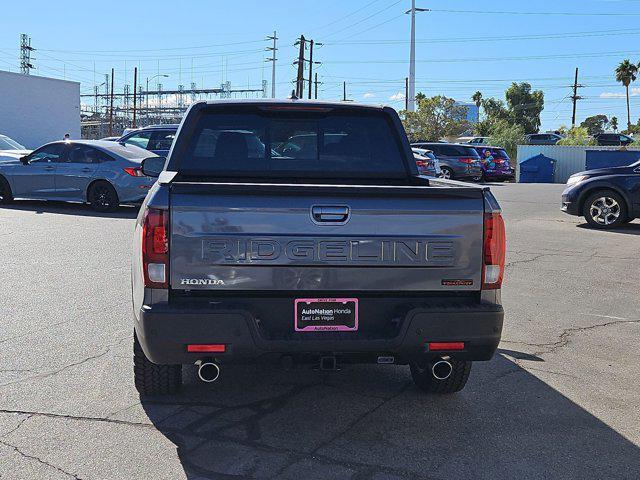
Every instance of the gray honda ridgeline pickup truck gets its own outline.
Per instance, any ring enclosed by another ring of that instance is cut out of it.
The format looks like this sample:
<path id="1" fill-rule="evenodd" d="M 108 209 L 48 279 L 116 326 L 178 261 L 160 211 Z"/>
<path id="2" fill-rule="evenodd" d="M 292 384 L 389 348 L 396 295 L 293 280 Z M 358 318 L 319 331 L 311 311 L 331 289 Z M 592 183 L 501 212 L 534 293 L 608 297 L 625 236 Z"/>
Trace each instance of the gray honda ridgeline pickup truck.
<path id="1" fill-rule="evenodd" d="M 408 364 L 416 385 L 428 393 L 450 393 L 463 389 L 474 361 L 490 360 L 499 343 L 503 321 L 500 291 L 504 271 L 505 231 L 499 206 L 487 187 L 419 176 L 410 145 L 396 112 L 392 108 L 295 100 L 267 101 L 196 102 L 186 113 L 166 162 L 162 157 L 144 159 L 143 173 L 159 178 L 145 199 L 136 223 L 132 272 L 133 306 L 135 321 L 134 357 L 135 385 L 142 396 L 177 392 L 182 382 L 182 364 L 196 364 L 201 381 L 215 382 L 226 363 L 275 361 L 285 366 L 307 364 L 323 370 L 336 370 L 348 363 Z"/>

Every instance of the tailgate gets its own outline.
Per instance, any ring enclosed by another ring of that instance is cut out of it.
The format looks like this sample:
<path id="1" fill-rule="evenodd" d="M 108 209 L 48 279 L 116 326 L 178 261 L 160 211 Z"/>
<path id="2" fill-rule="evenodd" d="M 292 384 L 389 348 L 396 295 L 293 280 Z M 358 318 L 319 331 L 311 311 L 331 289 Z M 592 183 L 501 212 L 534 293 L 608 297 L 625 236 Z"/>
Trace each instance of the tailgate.
<path id="1" fill-rule="evenodd" d="M 242 291 L 321 291 L 325 292 L 374 291 L 480 291 L 482 262 L 483 218 L 484 207 L 481 189 L 436 187 L 395 187 L 248 184 L 176 184 L 171 185 L 170 288 L 175 290 Z"/>

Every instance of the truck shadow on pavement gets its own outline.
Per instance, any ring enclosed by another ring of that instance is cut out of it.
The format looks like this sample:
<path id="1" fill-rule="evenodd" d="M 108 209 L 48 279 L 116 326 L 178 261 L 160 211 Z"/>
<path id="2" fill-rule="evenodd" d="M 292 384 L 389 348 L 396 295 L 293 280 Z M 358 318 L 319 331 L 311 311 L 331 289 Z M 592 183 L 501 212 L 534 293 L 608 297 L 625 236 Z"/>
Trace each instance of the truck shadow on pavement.
<path id="1" fill-rule="evenodd" d="M 88 204 L 57 201 L 43 201 L 19 200 L 8 204 L 0 205 L 0 212 L 3 210 L 30 211 L 36 214 L 57 214 L 77 216 L 87 216 L 107 218 L 136 218 L 139 211 L 139 206 L 132 205 L 120 206 L 115 212 L 98 212 L 92 209 Z"/>
<path id="2" fill-rule="evenodd" d="M 640 478 L 640 449 L 598 418 L 514 362 L 545 362 L 542 358 L 519 352 L 503 350 L 491 362 L 474 364 L 470 381 L 461 393 L 448 396 L 427 396 L 413 386 L 407 367 L 381 366 L 355 366 L 333 373 L 315 371 L 302 367 L 288 372 L 270 366 L 224 367 L 220 381 L 213 384 L 198 383 L 194 367 L 185 369 L 185 389 L 177 397 L 142 400 L 143 408 L 155 427 L 176 445 L 178 457 L 188 479 L 272 478 L 279 479 L 351 479 L 355 480 L 472 478 L 477 479 L 516 478 L 520 479 L 577 478 Z M 533 369 L 544 369 L 544 363 L 526 364 Z M 555 371 L 552 377 L 561 379 L 570 375 Z"/>

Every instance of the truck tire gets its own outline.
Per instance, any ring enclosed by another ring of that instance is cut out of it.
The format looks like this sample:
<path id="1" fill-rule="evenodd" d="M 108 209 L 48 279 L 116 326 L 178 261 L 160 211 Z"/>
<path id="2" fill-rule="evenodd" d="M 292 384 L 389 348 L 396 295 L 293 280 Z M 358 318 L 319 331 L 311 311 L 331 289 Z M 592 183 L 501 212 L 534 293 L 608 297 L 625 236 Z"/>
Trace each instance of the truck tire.
<path id="1" fill-rule="evenodd" d="M 87 199 L 93 209 L 99 212 L 113 212 L 119 207 L 119 199 L 115 189 L 108 181 L 97 181 L 91 184 L 87 193 Z"/>
<path id="2" fill-rule="evenodd" d="M 461 361 L 451 359 L 452 369 L 451 375 L 446 380 L 440 380 L 433 376 L 431 365 L 429 361 L 413 363 L 410 364 L 411 373 L 413 380 L 417 387 L 425 392 L 435 394 L 451 394 L 462 390 L 465 386 L 469 377 L 472 365 L 472 361 Z"/>
<path id="3" fill-rule="evenodd" d="M 7 180 L 2 176 L 0 176 L 0 204 L 5 204 L 9 203 L 13 200 L 13 196 L 11 190 L 11 188 Z"/>
<path id="4" fill-rule="evenodd" d="M 182 383 L 182 369 L 181 365 L 160 365 L 152 363 L 146 356 L 138 341 L 137 336 L 134 332 L 134 369 L 135 387 L 141 396 L 149 396 L 173 394 L 179 391 Z"/>
<path id="5" fill-rule="evenodd" d="M 583 207 L 583 215 L 590 226 L 601 229 L 617 228 L 627 222 L 628 215 L 627 208 L 624 198 L 619 194 L 612 190 L 598 190 L 590 195 L 584 202 Z"/>

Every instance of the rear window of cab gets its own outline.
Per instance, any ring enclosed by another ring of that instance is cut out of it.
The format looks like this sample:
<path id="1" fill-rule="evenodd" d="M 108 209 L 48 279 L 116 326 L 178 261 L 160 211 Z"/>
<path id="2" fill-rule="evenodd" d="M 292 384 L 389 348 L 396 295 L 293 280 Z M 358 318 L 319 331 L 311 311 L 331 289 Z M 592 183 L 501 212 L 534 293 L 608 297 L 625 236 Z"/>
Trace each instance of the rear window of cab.
<path id="1" fill-rule="evenodd" d="M 228 111 L 204 110 L 196 116 L 194 129 L 178 158 L 179 163 L 171 168 L 187 175 L 220 176 L 305 176 L 325 178 L 356 178 L 373 176 L 406 177 L 407 173 L 403 150 L 396 131 L 386 113 L 374 110 L 350 111 L 329 111 L 315 112 L 286 110 L 280 111 L 264 111 L 254 107 Z M 182 140 L 178 137 L 178 146 Z"/>

